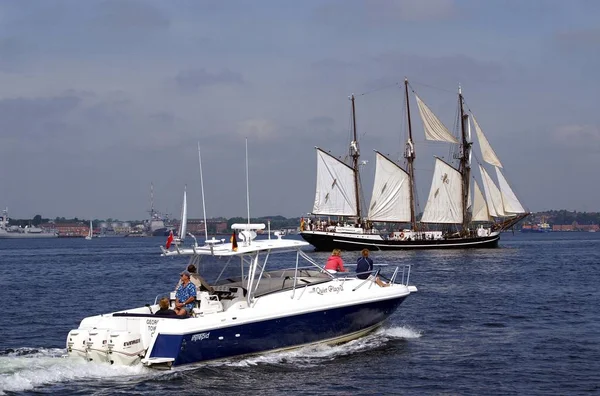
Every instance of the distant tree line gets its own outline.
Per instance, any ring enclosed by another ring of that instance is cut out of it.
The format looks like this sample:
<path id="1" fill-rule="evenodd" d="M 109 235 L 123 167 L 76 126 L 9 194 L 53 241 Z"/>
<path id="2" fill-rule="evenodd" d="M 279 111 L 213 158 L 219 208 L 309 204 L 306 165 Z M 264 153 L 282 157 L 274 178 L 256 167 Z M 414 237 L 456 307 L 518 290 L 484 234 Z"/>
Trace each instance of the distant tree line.
<path id="1" fill-rule="evenodd" d="M 561 210 L 551 210 L 549 211 L 539 212 L 533 213 L 529 219 L 526 219 L 526 222 L 540 222 L 543 220 L 551 225 L 569 225 L 575 223 L 582 225 L 600 224 L 600 212 L 584 212 Z"/>
<path id="2" fill-rule="evenodd" d="M 584 212 L 561 210 L 549 210 L 551 211 L 535 212 L 522 223 L 538 223 L 544 221 L 552 225 L 569 225 L 574 223 L 583 224 L 600 224 L 600 212 Z M 270 220 L 270 225 L 271 229 L 292 228 L 298 227 L 300 223 L 300 217 L 286 218 L 287 217 L 276 215 L 278 216 L 266 216 L 253 218 L 249 219 L 251 223 L 263 223 L 266 225 Z M 38 226 L 41 224 L 50 222 L 50 219 L 44 218 L 37 213 L 32 219 L 10 219 L 10 225 L 17 225 L 24 226 L 29 225 Z M 58 224 L 63 223 L 75 223 L 90 220 L 75 218 L 57 217 L 51 220 Z M 224 221 L 227 221 L 227 226 L 230 230 L 233 223 L 248 223 L 247 218 L 241 217 L 233 217 L 228 219 L 220 218 Z M 117 222 L 121 220 L 110 218 L 105 219 L 107 220 L 94 219 L 92 223 L 96 224 L 102 222 L 110 223 Z M 133 225 L 142 223 L 144 221 L 134 220 L 129 221 Z M 210 222 L 208 227 L 214 227 Z"/>

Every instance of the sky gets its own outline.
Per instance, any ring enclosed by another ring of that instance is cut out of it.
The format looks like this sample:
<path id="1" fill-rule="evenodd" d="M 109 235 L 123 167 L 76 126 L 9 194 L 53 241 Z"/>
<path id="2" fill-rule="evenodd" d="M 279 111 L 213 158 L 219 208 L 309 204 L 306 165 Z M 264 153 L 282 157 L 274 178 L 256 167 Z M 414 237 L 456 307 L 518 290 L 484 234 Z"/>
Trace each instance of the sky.
<path id="1" fill-rule="evenodd" d="M 248 147 L 250 216 L 302 216 L 313 209 L 316 179 L 316 145 L 339 157 L 347 153 L 351 135 L 349 94 L 356 95 L 357 132 L 361 149 L 363 194 L 368 202 L 374 171 L 374 149 L 401 161 L 406 130 L 403 78 L 452 131 L 454 127 L 459 83 L 468 105 L 504 165 L 504 174 L 523 205 L 532 212 L 554 209 L 600 212 L 600 110 L 600 29 L 597 24 L 600 2 L 579 0 L 487 0 L 263 0 L 259 1 L 49 0 L 0 0 L 0 207 L 8 207 L 12 218 L 30 218 L 35 215 L 127 220 L 147 218 L 150 205 L 150 184 L 154 184 L 154 208 L 178 218 L 184 189 L 187 185 L 189 217 L 203 217 L 198 151 L 200 145 L 207 217 L 247 216 L 246 143 Z M 435 156 L 449 155 L 445 144 L 426 142 L 411 91 L 411 115 L 417 155 L 416 172 L 421 210 L 426 202 Z M 481 156 L 476 148 L 473 161 Z"/>

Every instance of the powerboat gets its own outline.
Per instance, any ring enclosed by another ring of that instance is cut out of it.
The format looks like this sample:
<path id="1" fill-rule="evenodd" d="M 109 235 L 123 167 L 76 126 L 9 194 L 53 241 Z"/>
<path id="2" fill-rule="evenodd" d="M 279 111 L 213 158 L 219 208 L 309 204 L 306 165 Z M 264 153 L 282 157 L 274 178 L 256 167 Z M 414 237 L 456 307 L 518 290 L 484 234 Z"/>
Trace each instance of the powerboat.
<path id="1" fill-rule="evenodd" d="M 208 361 L 284 350 L 320 343 L 333 344 L 345 342 L 362 336 L 380 327 L 410 294 L 418 290 L 415 286 L 409 285 L 410 265 L 387 266 L 387 277 L 376 268 L 367 279 L 360 279 L 354 272 L 330 273 L 304 251 L 311 248 L 306 241 L 286 239 L 280 234 L 268 239 L 256 239 L 257 233 L 265 229 L 265 224 L 234 224 L 231 241 L 208 239 L 200 246 L 195 239 L 189 248 L 174 242 L 169 248 L 161 247 L 163 257 L 188 256 L 190 264 L 198 265 L 209 259 L 204 268 L 217 267 L 220 271 L 209 292 L 198 289 L 194 307 L 189 317 L 167 317 L 153 314 L 159 309 L 157 302 L 164 296 L 169 296 L 171 307 L 175 305 L 175 292 L 171 291 L 157 295 L 153 303 L 126 310 L 92 316 L 83 319 L 77 328 L 70 331 L 66 339 L 67 357 L 120 365 L 141 365 L 158 369 L 162 369 Z M 389 286 L 383 288 L 375 282 L 376 277 L 386 280 Z M 282 269 L 284 260 L 289 260 L 291 265 L 286 269 Z"/>

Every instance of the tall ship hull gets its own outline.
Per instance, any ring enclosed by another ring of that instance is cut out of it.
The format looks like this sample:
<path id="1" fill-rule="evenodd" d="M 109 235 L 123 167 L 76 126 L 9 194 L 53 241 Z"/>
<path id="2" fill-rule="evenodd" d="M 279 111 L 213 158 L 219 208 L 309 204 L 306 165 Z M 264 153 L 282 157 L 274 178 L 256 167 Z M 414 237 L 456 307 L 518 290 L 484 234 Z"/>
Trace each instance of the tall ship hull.
<path id="1" fill-rule="evenodd" d="M 303 239 L 315 247 L 316 251 L 330 251 L 336 248 L 351 251 L 361 250 L 365 248 L 372 250 L 406 250 L 429 249 L 450 249 L 479 248 L 494 248 L 498 246 L 500 235 L 497 231 L 488 236 L 462 237 L 451 237 L 440 239 L 429 239 L 425 238 L 417 239 L 409 239 L 400 240 L 389 238 L 385 238 L 378 234 L 371 234 L 351 235 L 344 233 L 312 231 L 308 231 L 300 233 Z"/>

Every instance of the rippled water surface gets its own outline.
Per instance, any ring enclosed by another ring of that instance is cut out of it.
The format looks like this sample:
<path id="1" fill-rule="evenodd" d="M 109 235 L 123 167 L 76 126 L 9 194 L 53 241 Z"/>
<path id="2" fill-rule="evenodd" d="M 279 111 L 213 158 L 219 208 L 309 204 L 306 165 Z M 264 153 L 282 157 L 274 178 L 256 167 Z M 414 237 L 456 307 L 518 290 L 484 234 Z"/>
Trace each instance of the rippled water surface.
<path id="1" fill-rule="evenodd" d="M 282 393 L 312 395 L 431 394 L 460 395 L 592 394 L 600 391 L 600 233 L 503 234 L 499 249 L 461 251 L 373 252 L 376 263 L 411 263 L 411 283 L 420 289 L 405 301 L 382 329 L 364 338 L 333 347 L 319 346 L 243 359 L 221 361 L 165 372 L 138 367 L 127 368 L 63 359 L 66 335 L 83 317 L 138 306 L 154 301 L 156 295 L 173 288 L 186 262 L 185 258 L 160 258 L 158 246 L 164 242 L 162 238 L 130 238 L 27 240 L 0 240 L 0 301 L 5 302 L 0 319 L 0 394 L 126 395 L 237 394 L 277 395 Z M 200 268 L 208 279 L 217 274 L 219 263 L 211 262 Z M 356 253 L 343 252 L 346 263 L 355 262 Z M 274 258 L 288 267 L 289 254 Z M 327 253 L 309 253 L 324 262 Z"/>

